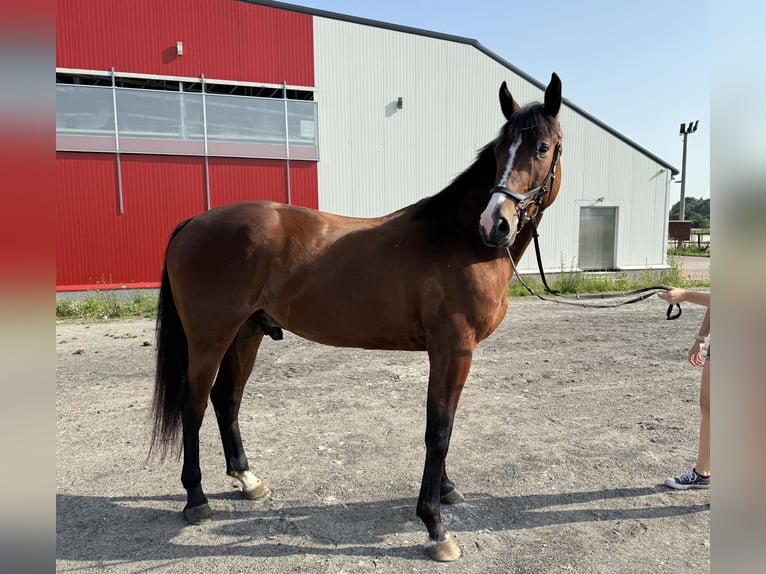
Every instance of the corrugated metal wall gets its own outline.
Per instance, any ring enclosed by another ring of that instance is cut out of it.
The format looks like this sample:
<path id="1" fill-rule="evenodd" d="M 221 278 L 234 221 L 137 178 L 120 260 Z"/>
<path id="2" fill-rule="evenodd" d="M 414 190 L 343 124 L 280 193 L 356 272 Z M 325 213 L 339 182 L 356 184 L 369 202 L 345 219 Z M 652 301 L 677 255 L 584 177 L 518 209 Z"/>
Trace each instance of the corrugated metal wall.
<path id="1" fill-rule="evenodd" d="M 292 161 L 290 164 L 290 185 L 291 193 L 290 202 L 291 204 L 314 209 L 318 209 L 317 176 L 317 168 L 318 164 L 314 162 L 306 162 Z"/>
<path id="2" fill-rule="evenodd" d="M 68 286 L 154 283 L 159 281 L 166 242 L 171 232 L 179 222 L 204 210 L 204 175 L 202 159 L 197 158 L 152 156 L 148 157 L 123 156 L 122 161 L 123 197 L 124 214 L 118 215 L 116 156 L 109 154 L 59 153 L 57 157 L 57 251 L 56 256 L 57 286 Z"/>
<path id="3" fill-rule="evenodd" d="M 118 72 L 196 77 L 202 74 L 211 79 L 313 87 L 314 80 L 313 31 L 312 16 L 231 0 L 200 0 L 190 3 L 183 0 L 57 0 L 57 67 L 91 70 L 108 70 L 113 66 Z M 121 175 L 124 213 L 118 214 L 117 158 L 114 154 L 58 152 L 57 163 L 57 288 L 64 289 L 153 284 L 159 281 L 166 242 L 174 227 L 181 221 L 205 210 L 205 181 L 203 157 L 121 154 Z M 261 199 L 288 202 L 287 162 L 280 160 L 241 159 L 209 157 L 210 207 L 244 200 Z M 290 165 L 290 202 L 307 207 L 318 207 L 316 162 L 292 161 Z M 176 54 L 176 41 L 184 42 L 184 56 Z"/>
<path id="4" fill-rule="evenodd" d="M 153 285 L 159 282 L 165 248 L 169 235 L 178 223 L 205 210 L 204 159 L 199 157 L 125 155 L 121 157 L 123 213 L 118 215 L 118 195 L 116 155 L 110 154 L 59 152 L 57 156 L 57 287 L 70 289 L 130 285 Z M 277 160 L 209 158 L 210 200 L 212 207 L 245 200 L 265 199 L 287 203 L 286 162 Z M 316 208 L 316 164 L 312 162 L 291 162 L 292 204 Z"/>
<path id="5" fill-rule="evenodd" d="M 320 104 L 322 162 L 319 166 L 319 206 L 322 210 L 362 217 L 388 213 L 439 191 L 473 161 L 477 150 L 494 138 L 503 121 L 497 94 L 501 81 L 506 80 L 515 98 L 522 103 L 542 99 L 543 91 L 478 49 L 468 44 L 316 16 L 314 24 L 316 81 Z M 616 267 L 627 269 L 665 265 L 665 215 L 669 174 L 667 169 L 566 105 L 559 116 L 565 134 L 562 189 L 555 206 L 546 213 L 540 232 L 546 270 L 568 269 L 577 263 L 580 206 L 593 204 L 619 206 Z M 531 271 L 537 268 L 531 248 L 520 263 L 520 269 Z M 402 110 L 395 106 L 398 97 L 403 99 Z M 562 78 L 565 98 L 568 78 Z"/>
<path id="6" fill-rule="evenodd" d="M 255 198 L 287 203 L 285 162 L 280 160 L 258 160 L 254 166 L 252 160 L 235 158 L 209 158 L 210 198 L 211 208 L 236 202 L 250 200 Z"/>
<path id="7" fill-rule="evenodd" d="M 317 202 L 316 162 L 292 161 L 290 165 L 290 195 L 288 199 L 287 164 L 282 160 L 258 160 L 235 158 L 209 158 L 210 194 L 211 208 L 236 202 L 261 199 L 317 209 Z"/>
<path id="8" fill-rule="evenodd" d="M 216 79 L 307 86 L 314 86 L 312 16 L 233 0 L 94 0 L 57 0 L 56 27 L 56 67 L 109 71 L 113 67 L 119 72 L 197 77 L 202 73 L 209 79 Z M 183 55 L 178 56 L 176 46 L 178 41 L 183 42 Z"/>

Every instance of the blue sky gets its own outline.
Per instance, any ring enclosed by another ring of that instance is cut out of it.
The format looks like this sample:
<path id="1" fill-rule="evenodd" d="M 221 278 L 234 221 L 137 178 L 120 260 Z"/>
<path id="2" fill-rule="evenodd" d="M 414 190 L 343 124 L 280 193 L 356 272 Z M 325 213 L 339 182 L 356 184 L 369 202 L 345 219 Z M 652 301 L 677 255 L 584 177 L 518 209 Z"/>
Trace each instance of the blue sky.
<path id="1" fill-rule="evenodd" d="M 475 39 L 487 48 L 543 83 L 547 83 L 553 70 L 562 78 L 564 97 L 680 170 L 682 162 L 682 137 L 678 135 L 680 124 L 699 119 L 698 132 L 688 137 L 686 196 L 710 197 L 710 4 L 708 0 L 645 0 L 641 1 L 589 0 L 498 1 L 486 0 L 392 0 L 369 2 L 354 0 L 301 0 L 290 3 Z M 680 197 L 680 185 L 674 185 L 670 200 L 675 203 Z"/>

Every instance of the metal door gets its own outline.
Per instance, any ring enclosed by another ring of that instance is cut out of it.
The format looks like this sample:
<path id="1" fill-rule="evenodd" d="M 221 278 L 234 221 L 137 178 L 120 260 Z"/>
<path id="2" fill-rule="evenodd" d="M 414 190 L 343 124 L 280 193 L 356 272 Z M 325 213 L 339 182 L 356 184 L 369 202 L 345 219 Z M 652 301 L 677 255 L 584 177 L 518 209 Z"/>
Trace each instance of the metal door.
<path id="1" fill-rule="evenodd" d="M 588 271 L 599 270 L 611 270 L 615 268 L 615 247 L 617 220 L 617 207 L 580 207 L 578 263 L 580 269 Z"/>

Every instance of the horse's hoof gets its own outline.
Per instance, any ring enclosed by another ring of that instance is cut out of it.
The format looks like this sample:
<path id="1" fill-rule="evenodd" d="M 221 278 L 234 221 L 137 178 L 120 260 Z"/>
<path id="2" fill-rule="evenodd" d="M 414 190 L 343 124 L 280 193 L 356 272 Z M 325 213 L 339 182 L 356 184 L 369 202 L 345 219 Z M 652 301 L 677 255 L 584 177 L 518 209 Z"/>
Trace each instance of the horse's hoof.
<path id="1" fill-rule="evenodd" d="M 206 503 L 199 506 L 184 509 L 183 514 L 187 523 L 194 525 L 203 523 L 212 519 L 212 512 L 208 504 Z"/>
<path id="2" fill-rule="evenodd" d="M 255 486 L 247 490 L 243 490 L 243 497 L 250 500 L 254 500 L 266 497 L 270 495 L 271 491 L 268 486 L 264 483 L 259 481 Z"/>
<path id="3" fill-rule="evenodd" d="M 426 552 L 430 558 L 436 561 L 445 562 L 453 561 L 457 559 L 461 556 L 461 551 L 459 546 L 451 536 L 448 535 L 443 541 L 438 542 L 430 540 L 425 544 L 425 548 Z"/>
<path id="4" fill-rule="evenodd" d="M 464 502 L 465 498 L 462 492 L 455 488 L 448 493 L 441 495 L 440 500 L 441 504 L 453 505 L 458 504 Z"/>

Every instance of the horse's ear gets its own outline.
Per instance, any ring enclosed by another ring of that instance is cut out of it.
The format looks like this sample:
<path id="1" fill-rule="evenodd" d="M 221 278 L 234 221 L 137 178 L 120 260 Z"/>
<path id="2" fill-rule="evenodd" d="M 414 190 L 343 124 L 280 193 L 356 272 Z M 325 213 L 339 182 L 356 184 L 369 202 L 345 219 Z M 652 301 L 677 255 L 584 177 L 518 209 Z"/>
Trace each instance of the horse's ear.
<path id="1" fill-rule="evenodd" d="M 519 105 L 513 98 L 509 90 L 505 81 L 503 81 L 499 91 L 499 97 L 502 111 L 506 119 L 510 120 L 514 112 L 519 109 Z"/>
<path id="2" fill-rule="evenodd" d="M 561 106 L 562 98 L 562 88 L 560 79 L 555 72 L 552 75 L 550 82 L 545 91 L 544 104 L 545 110 L 554 117 L 557 117 Z"/>

